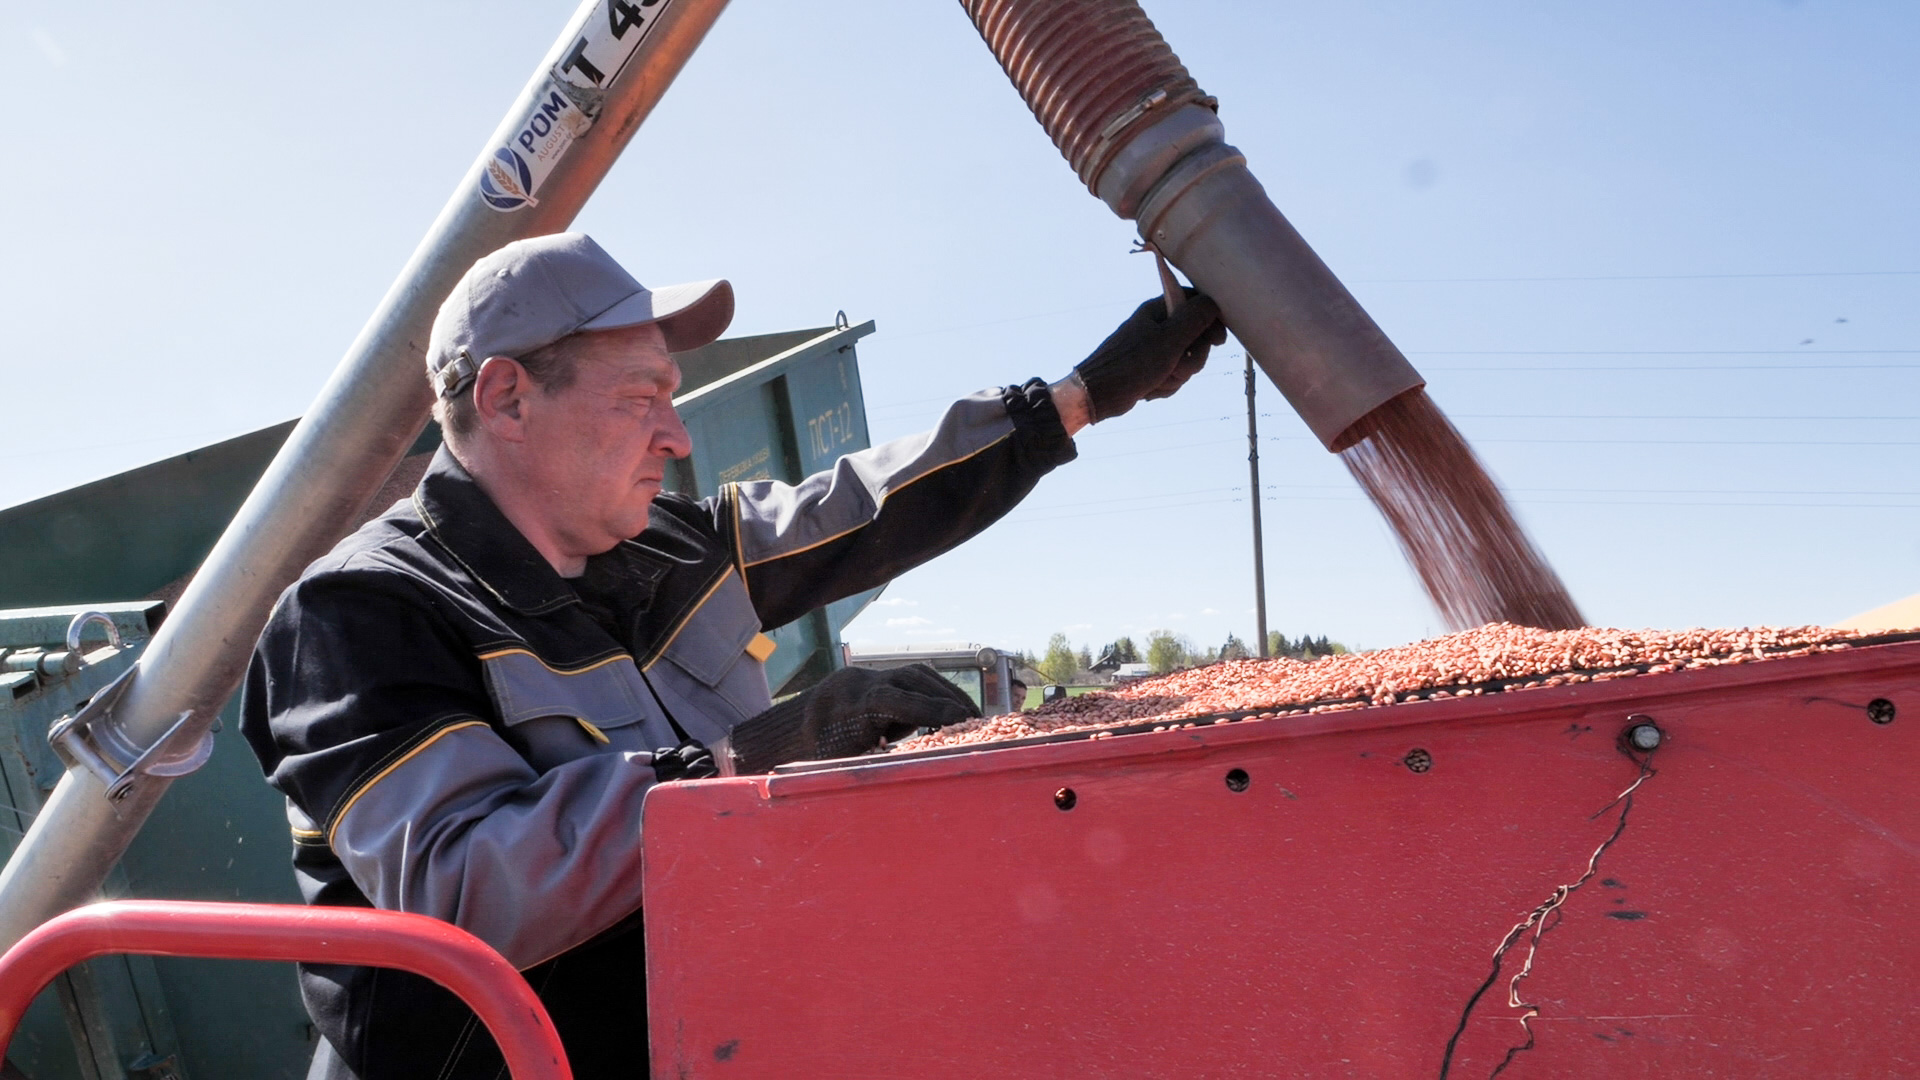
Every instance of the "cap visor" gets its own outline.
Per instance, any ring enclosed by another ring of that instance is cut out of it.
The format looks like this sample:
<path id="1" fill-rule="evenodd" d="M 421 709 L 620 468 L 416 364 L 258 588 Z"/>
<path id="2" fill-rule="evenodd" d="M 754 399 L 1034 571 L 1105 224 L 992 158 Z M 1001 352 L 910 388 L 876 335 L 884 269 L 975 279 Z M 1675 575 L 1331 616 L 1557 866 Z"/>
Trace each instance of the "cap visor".
<path id="1" fill-rule="evenodd" d="M 606 330 L 656 323 L 661 326 L 669 352 L 682 352 L 701 347 L 719 338 L 731 321 L 734 309 L 733 291 L 728 280 L 718 279 L 642 290 L 617 303 L 579 328 L 584 331 Z"/>

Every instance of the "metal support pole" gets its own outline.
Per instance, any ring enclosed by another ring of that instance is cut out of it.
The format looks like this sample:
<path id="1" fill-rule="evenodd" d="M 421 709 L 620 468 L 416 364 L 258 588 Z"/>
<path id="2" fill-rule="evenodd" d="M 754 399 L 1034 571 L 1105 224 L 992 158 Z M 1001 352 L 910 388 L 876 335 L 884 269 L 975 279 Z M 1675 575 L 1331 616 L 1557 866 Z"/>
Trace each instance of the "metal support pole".
<path id="1" fill-rule="evenodd" d="M 114 700 L 95 707 L 67 738 L 70 767 L 0 876 L 0 950 L 9 947 L 40 923 L 91 898 L 172 780 L 195 766 L 220 710 L 239 685 L 253 643 L 280 591 L 339 538 L 388 476 L 427 421 L 431 400 L 424 374 L 424 348 L 437 306 L 473 261 L 513 240 L 564 231 L 710 28 L 726 0 L 663 0 L 651 5 L 585 0 L 540 64 L 335 372 L 220 539 Z"/>
<path id="2" fill-rule="evenodd" d="M 1254 358 L 1249 353 L 1246 358 L 1245 387 L 1247 403 L 1253 558 L 1257 632 L 1257 655 L 1263 658 L 1270 656 L 1268 640 L 1266 601 L 1264 582 L 1264 554 L 1261 513 L 1262 491 L 1259 475 L 1259 460 L 1257 439 L 1256 386 Z"/>

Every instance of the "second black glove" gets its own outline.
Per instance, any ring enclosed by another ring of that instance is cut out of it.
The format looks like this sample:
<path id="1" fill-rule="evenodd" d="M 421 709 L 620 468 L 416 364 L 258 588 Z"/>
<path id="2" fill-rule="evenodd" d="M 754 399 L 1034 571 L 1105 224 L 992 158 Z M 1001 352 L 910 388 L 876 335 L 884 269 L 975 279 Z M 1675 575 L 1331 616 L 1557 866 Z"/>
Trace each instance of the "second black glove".
<path id="1" fill-rule="evenodd" d="M 678 780 L 711 778 L 718 774 L 713 757 L 707 747 L 697 741 L 689 740 L 677 746 L 657 749 L 652 754 L 652 766 L 658 782 L 669 782 Z"/>
<path id="2" fill-rule="evenodd" d="M 852 756 L 872 750 L 887 740 L 900 738 L 921 727 L 941 727 L 981 714 L 969 696 L 925 664 L 882 670 L 847 668 L 830 674 L 816 686 L 741 723 L 730 733 L 729 746 L 739 773 L 761 773 L 787 762 Z"/>

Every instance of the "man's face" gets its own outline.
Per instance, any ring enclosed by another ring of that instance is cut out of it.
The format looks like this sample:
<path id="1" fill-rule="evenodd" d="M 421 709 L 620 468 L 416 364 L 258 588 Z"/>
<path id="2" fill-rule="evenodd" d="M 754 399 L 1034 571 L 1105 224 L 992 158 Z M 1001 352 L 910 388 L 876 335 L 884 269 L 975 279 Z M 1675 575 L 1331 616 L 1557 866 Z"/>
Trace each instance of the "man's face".
<path id="1" fill-rule="evenodd" d="M 690 438 L 671 402 L 681 378 L 657 325 L 582 334 L 570 384 L 561 389 L 536 388 L 528 397 L 525 418 L 528 477 L 541 492 L 556 536 L 572 553 L 586 555 L 601 553 L 640 533 L 647 525 L 651 500 L 661 492 L 668 460 L 690 455 Z"/>

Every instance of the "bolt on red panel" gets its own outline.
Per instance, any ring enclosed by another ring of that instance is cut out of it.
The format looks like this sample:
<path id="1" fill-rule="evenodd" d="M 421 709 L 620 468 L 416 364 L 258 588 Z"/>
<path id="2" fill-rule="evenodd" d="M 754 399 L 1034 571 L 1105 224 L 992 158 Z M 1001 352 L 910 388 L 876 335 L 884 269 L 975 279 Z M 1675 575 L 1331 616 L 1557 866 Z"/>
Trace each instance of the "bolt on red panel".
<path id="1" fill-rule="evenodd" d="M 1920 643 L 1568 687 L 891 762 L 662 786 L 646 802 L 646 898 L 653 1066 L 658 1076 L 1488 1076 L 1513 1052 L 1509 1075 L 1721 1076 L 1895 1075 L 1914 1070 L 1920 979 L 1920 811 Z"/>

